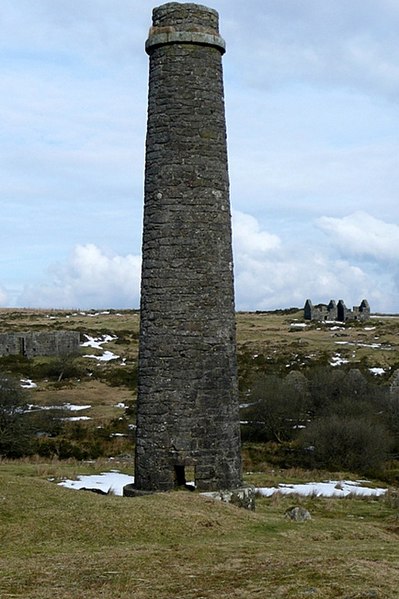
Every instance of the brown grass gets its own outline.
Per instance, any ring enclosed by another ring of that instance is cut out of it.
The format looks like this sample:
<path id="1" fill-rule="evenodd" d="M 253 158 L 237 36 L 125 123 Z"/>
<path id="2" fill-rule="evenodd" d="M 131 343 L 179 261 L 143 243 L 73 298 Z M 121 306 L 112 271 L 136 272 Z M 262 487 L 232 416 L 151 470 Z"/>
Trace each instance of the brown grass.
<path id="1" fill-rule="evenodd" d="M 0 500 L 0 596 L 48 599 L 53 597 L 72 598 L 185 598 L 238 597 L 242 598 L 263 597 L 290 599 L 312 596 L 326 599 L 363 597 L 396 598 L 399 579 L 399 546 L 394 511 L 382 501 L 305 499 L 302 504 L 312 512 L 312 521 L 302 524 L 287 522 L 283 513 L 292 504 L 293 498 L 259 499 L 255 513 L 207 500 L 194 493 L 177 492 L 133 499 L 92 494 L 64 489 L 37 477 L 4 474 L 0 466 L 2 474 Z"/>
<path id="2" fill-rule="evenodd" d="M 203 499 L 196 493 L 178 492 L 131 499 L 66 490 L 47 480 L 113 468 L 132 473 L 132 462 L 103 460 L 95 463 L 31 460 L 16 462 L 0 462 L 0 598 L 46 599 L 58 597 L 65 599 L 153 599 L 249 598 L 294 599 L 310 597 L 326 599 L 397 598 L 399 585 L 398 507 L 396 493 L 391 491 L 387 501 L 306 499 L 279 496 L 258 499 L 256 514 Z M 251 355 L 259 353 L 290 361 L 294 355 L 330 356 L 337 351 L 343 354 L 346 346 L 336 346 L 336 340 L 348 340 L 355 344 L 347 354 L 355 364 L 361 359 L 368 366 L 393 365 L 398 352 L 360 347 L 359 343 L 373 343 L 375 337 L 398 350 L 398 323 L 396 319 L 372 321 L 375 330 L 367 331 L 362 327 L 348 328 L 342 337 L 323 327 L 310 327 L 302 331 L 290 331 L 290 324 L 298 315 L 266 314 L 237 314 L 238 349 Z M 92 335 L 113 332 L 123 341 L 111 347 L 117 353 L 135 359 L 137 352 L 138 314 L 132 311 L 92 316 L 63 311 L 4 310 L 0 311 L 0 330 L 77 329 Z M 113 387 L 97 380 L 84 378 L 61 387 L 38 381 L 39 389 L 32 394 L 32 401 L 49 405 L 68 402 L 93 406 L 87 414 L 99 421 L 119 415 L 116 403 L 129 401 L 134 393 L 123 387 Z M 296 470 L 287 473 L 270 469 L 249 476 L 248 480 L 259 485 L 302 481 L 314 478 L 314 474 Z M 295 501 L 310 510 L 313 520 L 302 525 L 284 520 L 284 512 Z"/>

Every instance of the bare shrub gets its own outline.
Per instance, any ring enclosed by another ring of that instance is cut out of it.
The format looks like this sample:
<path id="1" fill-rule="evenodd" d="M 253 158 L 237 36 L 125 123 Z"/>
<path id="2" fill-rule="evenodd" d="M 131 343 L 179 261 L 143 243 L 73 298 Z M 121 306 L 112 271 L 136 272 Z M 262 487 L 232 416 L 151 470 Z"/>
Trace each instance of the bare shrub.
<path id="1" fill-rule="evenodd" d="M 313 467 L 320 468 L 326 468 L 330 470 L 348 470 L 366 474 L 376 472 L 381 468 L 390 448 L 390 439 L 387 430 L 381 423 L 362 417 L 358 418 L 333 415 L 315 420 L 301 435 L 301 442 L 310 457 Z"/>
<path id="2" fill-rule="evenodd" d="M 27 395 L 21 387 L 18 382 L 8 375 L 0 374 L 0 456 L 11 458 L 16 458 L 29 453 L 29 449 L 31 437 L 29 424 L 26 416 L 27 406 Z"/>
<path id="3" fill-rule="evenodd" d="M 307 419 L 309 403 L 306 387 L 298 385 L 296 381 L 287 378 L 283 379 L 276 376 L 259 373 L 253 380 L 247 395 L 249 405 L 242 413 L 242 418 L 247 422 L 245 434 L 248 440 L 273 441 L 280 443 L 288 441 L 296 436 L 299 429 Z"/>

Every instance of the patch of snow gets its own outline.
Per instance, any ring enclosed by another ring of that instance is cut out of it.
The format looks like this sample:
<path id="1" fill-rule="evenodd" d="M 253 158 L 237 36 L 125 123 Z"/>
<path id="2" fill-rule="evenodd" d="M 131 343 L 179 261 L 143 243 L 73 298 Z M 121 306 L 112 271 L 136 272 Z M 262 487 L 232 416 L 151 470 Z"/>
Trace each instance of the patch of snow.
<path id="1" fill-rule="evenodd" d="M 348 359 L 344 358 L 341 357 L 340 354 L 336 354 L 331 358 L 330 362 L 329 362 L 332 367 L 339 366 L 345 364 L 346 364 L 350 361 Z"/>
<path id="2" fill-rule="evenodd" d="M 373 349 L 377 349 L 381 348 L 381 344 L 380 343 L 376 343 L 368 344 L 359 343 L 356 345 L 363 347 L 371 348 Z M 387 349 L 386 347 L 385 349 Z"/>
<path id="3" fill-rule="evenodd" d="M 67 403 L 62 406 L 65 409 L 73 411 L 78 411 L 85 410 L 91 408 L 91 405 L 78 405 Z"/>
<path id="4" fill-rule="evenodd" d="M 96 349 L 102 349 L 102 345 L 109 342 L 113 341 L 117 339 L 117 336 L 105 335 L 100 336 L 102 337 L 92 337 L 84 333 L 84 337 L 88 340 L 82 343 L 81 342 L 81 347 L 90 347 Z"/>
<path id="5" fill-rule="evenodd" d="M 28 389 L 37 388 L 37 384 L 35 383 L 30 379 L 20 379 L 21 387 L 21 388 Z"/>
<path id="6" fill-rule="evenodd" d="M 295 322 L 290 324 L 290 328 L 294 328 L 303 329 L 307 327 L 308 325 L 305 323 L 295 323 Z"/>
<path id="7" fill-rule="evenodd" d="M 106 350 L 101 356 L 92 354 L 88 355 L 84 355 L 83 357 L 95 359 L 99 361 L 103 361 L 107 362 L 111 360 L 117 359 L 121 356 L 119 356 L 108 350 Z"/>
<path id="8" fill-rule="evenodd" d="M 77 490 L 84 488 L 94 489 L 98 489 L 106 493 L 111 493 L 115 495 L 122 496 L 123 494 L 123 488 L 125 485 L 134 483 L 134 478 L 135 477 L 123 474 L 117 471 L 113 471 L 109 472 L 104 472 L 98 475 L 79 476 L 77 480 L 65 480 L 59 483 L 59 486 Z"/>
<path id="9" fill-rule="evenodd" d="M 91 418 L 87 416 L 76 416 L 74 417 L 69 417 L 61 419 L 64 421 L 84 421 L 91 420 Z"/>
<path id="10" fill-rule="evenodd" d="M 373 374 L 377 376 L 378 375 L 382 375 L 385 373 L 385 369 L 380 367 L 372 367 L 374 368 L 369 368 L 369 371 Z"/>
<path id="11" fill-rule="evenodd" d="M 344 341 L 335 341 L 336 344 L 343 345 L 349 345 L 359 347 L 364 347 L 373 349 L 377 349 L 388 350 L 388 351 L 392 350 L 392 346 L 388 346 L 382 347 L 382 343 L 373 343 L 369 344 L 363 343 Z"/>
<path id="12" fill-rule="evenodd" d="M 370 331 L 375 330 L 376 327 L 374 326 L 370 327 L 369 325 L 368 327 L 364 327 L 365 332 L 366 331 Z"/>
<path id="13" fill-rule="evenodd" d="M 42 406 L 33 404 L 29 404 L 28 409 L 30 410 L 34 409 L 39 410 L 62 410 L 77 411 L 86 410 L 91 408 L 91 405 L 78 405 L 67 403 L 62 405 L 58 405 Z"/>
<path id="14" fill-rule="evenodd" d="M 114 407 L 123 409 L 127 407 L 126 406 L 125 403 L 121 402 L 117 403 Z"/>
<path id="15" fill-rule="evenodd" d="M 296 494 L 304 496 L 311 496 L 337 498 L 342 498 L 351 495 L 359 497 L 376 497 L 384 495 L 388 489 L 362 486 L 362 483 L 369 482 L 360 480 L 356 481 L 336 481 L 317 482 L 301 484 L 280 484 L 276 487 L 260 487 L 255 490 L 263 496 L 269 497 L 275 493 L 287 494 Z M 59 486 L 77 490 L 83 488 L 98 489 L 106 493 L 111 493 L 121 496 L 123 495 L 123 488 L 126 484 L 130 484 L 134 483 L 134 477 L 128 475 L 122 474 L 118 471 L 112 471 L 108 472 L 104 472 L 98 475 L 83 475 L 78 477 L 78 480 L 65 480 L 59 483 Z"/>
<path id="16" fill-rule="evenodd" d="M 280 493 L 285 495 L 290 494 L 296 494 L 304 496 L 331 497 L 336 498 L 345 497 L 349 495 L 354 495 L 360 497 L 372 497 L 384 495 L 388 489 L 365 487 L 358 483 L 367 481 L 327 481 L 318 483 L 313 482 L 302 484 L 280 484 L 276 487 L 266 487 L 258 488 L 257 492 L 263 496 L 269 497 L 276 493 Z"/>

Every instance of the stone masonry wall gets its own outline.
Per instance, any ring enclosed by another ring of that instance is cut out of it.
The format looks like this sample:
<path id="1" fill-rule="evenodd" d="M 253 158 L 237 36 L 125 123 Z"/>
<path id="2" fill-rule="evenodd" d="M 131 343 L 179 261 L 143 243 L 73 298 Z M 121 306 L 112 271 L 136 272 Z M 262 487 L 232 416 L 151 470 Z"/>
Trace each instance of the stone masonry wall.
<path id="1" fill-rule="evenodd" d="M 31 333 L 27 332 L 19 333 L 0 333 L 0 356 L 21 354 L 29 358 L 42 355 L 55 356 L 74 353 L 78 351 L 80 340 L 80 336 L 79 332 L 69 331 L 57 331 L 55 332 L 39 332 Z"/>
<path id="2" fill-rule="evenodd" d="M 352 321 L 366 321 L 370 319 L 370 307 L 367 300 L 364 298 L 359 306 L 354 306 L 352 310 L 347 308 L 343 300 L 339 300 L 337 305 L 334 299 L 330 301 L 328 305 L 324 304 L 313 305 L 310 299 L 307 299 L 304 308 L 304 319 L 307 320 L 318 321 L 335 320 L 343 322 Z"/>
<path id="3" fill-rule="evenodd" d="M 195 4 L 170 3 L 153 10 L 153 25 L 146 47 L 150 57 L 149 94 L 146 158 L 138 402 L 135 482 L 139 490 L 167 490 L 184 481 L 184 469 L 194 467 L 197 486 L 201 489 L 235 488 L 241 484 L 241 469 L 236 360 L 231 225 L 221 56 L 224 51 L 224 43 L 218 32 L 217 12 Z"/>

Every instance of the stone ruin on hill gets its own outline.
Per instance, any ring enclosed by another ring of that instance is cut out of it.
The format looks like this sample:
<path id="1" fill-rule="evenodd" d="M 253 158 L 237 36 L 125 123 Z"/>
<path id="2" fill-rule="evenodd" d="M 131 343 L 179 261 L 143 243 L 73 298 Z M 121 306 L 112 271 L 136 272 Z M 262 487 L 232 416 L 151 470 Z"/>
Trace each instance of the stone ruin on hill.
<path id="1" fill-rule="evenodd" d="M 25 357 L 30 358 L 37 356 L 59 356 L 69 354 L 77 353 L 80 342 L 80 333 L 75 331 L 57 331 L 53 332 L 32 332 L 10 333 L 0 333 L 0 356 L 15 355 L 21 355 Z"/>
<path id="2" fill-rule="evenodd" d="M 370 307 L 367 300 L 364 298 L 359 306 L 354 306 L 352 310 L 348 309 L 342 299 L 338 301 L 338 305 L 332 298 L 327 306 L 327 304 L 321 304 L 313 305 L 310 299 L 307 299 L 304 307 L 304 319 L 307 320 L 322 322 L 323 321 L 337 321 L 341 322 L 358 321 L 366 321 L 370 319 Z"/>

